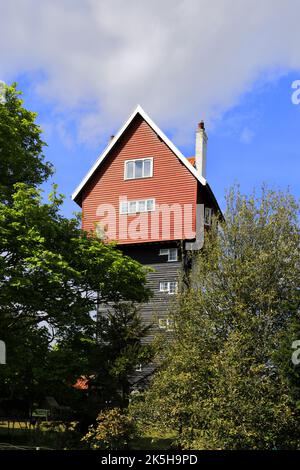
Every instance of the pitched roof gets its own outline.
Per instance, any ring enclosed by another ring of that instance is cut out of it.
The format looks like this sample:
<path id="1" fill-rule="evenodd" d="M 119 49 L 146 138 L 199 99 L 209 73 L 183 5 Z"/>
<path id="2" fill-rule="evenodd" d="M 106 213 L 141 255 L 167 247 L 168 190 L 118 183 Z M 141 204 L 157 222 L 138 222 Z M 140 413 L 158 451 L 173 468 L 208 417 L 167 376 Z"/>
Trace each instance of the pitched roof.
<path id="1" fill-rule="evenodd" d="M 154 131 L 179 159 L 202 185 L 206 186 L 206 179 L 200 175 L 198 173 L 193 165 L 180 151 L 160 129 L 145 112 L 139 104 L 122 127 L 110 142 L 96 161 L 89 171 L 75 190 L 72 195 L 72 199 L 77 202 L 80 194 L 84 187 L 99 167 L 110 151 L 119 140 L 128 127 L 135 117 L 139 114 L 148 124 Z"/>

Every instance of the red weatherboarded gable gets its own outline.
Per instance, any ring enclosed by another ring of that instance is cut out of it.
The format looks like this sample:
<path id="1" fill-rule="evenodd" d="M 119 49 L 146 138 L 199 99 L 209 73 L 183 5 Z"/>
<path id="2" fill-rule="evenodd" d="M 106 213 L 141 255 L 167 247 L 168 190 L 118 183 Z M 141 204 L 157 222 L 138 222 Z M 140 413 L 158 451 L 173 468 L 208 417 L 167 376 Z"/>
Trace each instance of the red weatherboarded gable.
<path id="1" fill-rule="evenodd" d="M 101 213 L 101 204 L 109 204 L 115 209 L 116 219 L 116 231 L 113 237 L 118 243 L 138 243 L 142 242 L 180 239 L 192 237 L 180 236 L 174 230 L 174 223 L 172 223 L 169 237 L 162 235 L 161 226 L 161 216 L 159 223 L 160 227 L 155 240 L 151 234 L 151 224 L 150 220 L 153 213 L 145 213 L 141 216 L 149 219 L 148 229 L 137 235 L 140 227 L 136 226 L 136 238 L 134 239 L 120 231 L 120 224 L 127 220 L 126 224 L 129 227 L 133 220 L 137 220 L 137 215 L 119 215 L 119 197 L 124 196 L 129 200 L 150 199 L 154 198 L 157 206 L 163 204 L 174 205 L 172 204 L 189 205 L 193 207 L 192 224 L 191 229 L 195 231 L 195 207 L 197 195 L 197 180 L 141 116 L 137 115 L 116 144 L 82 190 L 83 229 L 87 231 L 94 230 L 97 222 L 103 219 L 104 213 L 99 215 L 99 205 Z M 133 180 L 124 180 L 124 165 L 126 160 L 146 157 L 153 157 L 153 177 Z M 105 227 L 107 220 L 101 224 Z"/>

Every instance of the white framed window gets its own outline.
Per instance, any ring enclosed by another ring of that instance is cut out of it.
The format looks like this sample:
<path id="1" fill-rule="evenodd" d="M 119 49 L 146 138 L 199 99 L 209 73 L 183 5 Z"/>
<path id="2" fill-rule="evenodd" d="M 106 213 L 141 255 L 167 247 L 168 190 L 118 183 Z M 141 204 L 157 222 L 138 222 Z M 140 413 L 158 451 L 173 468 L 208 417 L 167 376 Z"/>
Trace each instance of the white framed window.
<path id="1" fill-rule="evenodd" d="M 152 177 L 153 175 L 153 157 L 148 157 L 146 158 L 129 160 L 125 161 L 124 170 L 124 179 L 126 180 L 143 178 Z"/>
<path id="2" fill-rule="evenodd" d="M 160 292 L 168 293 L 170 295 L 177 293 L 178 289 L 178 285 L 177 281 L 161 281 L 159 285 L 159 288 Z"/>
<path id="3" fill-rule="evenodd" d="M 173 262 L 178 261 L 178 249 L 176 248 L 162 248 L 164 249 L 160 249 L 160 253 L 159 254 L 164 256 L 168 256 L 168 262 Z"/>
<path id="4" fill-rule="evenodd" d="M 168 260 L 169 262 L 173 262 L 178 260 L 178 249 L 176 248 L 170 248 L 168 254 Z"/>
<path id="5" fill-rule="evenodd" d="M 177 290 L 178 286 L 176 281 L 173 281 L 169 282 L 169 294 L 173 294 L 177 293 Z"/>
<path id="6" fill-rule="evenodd" d="M 146 207 L 147 205 L 146 200 L 139 200 L 141 201 L 137 201 L 137 212 L 144 212 L 146 211 Z"/>
<path id="7" fill-rule="evenodd" d="M 169 290 L 169 282 L 167 281 L 163 281 L 161 282 L 160 283 L 160 292 L 168 292 Z"/>
<path id="8" fill-rule="evenodd" d="M 143 212 L 147 212 L 154 211 L 155 209 L 155 199 L 144 199 L 146 200 L 125 201 L 121 201 L 120 206 L 120 214 L 133 214 Z"/>
<path id="9" fill-rule="evenodd" d="M 155 199 L 150 199 L 146 200 L 146 211 L 154 211 L 155 209 Z"/>
<path id="10" fill-rule="evenodd" d="M 174 329 L 174 323 L 173 319 L 169 318 L 159 318 L 158 323 L 159 329 L 161 329 L 167 331 L 173 331 Z"/>
<path id="11" fill-rule="evenodd" d="M 136 213 L 137 211 L 137 201 L 131 201 L 129 202 L 128 203 L 128 213 L 131 214 Z"/>
<path id="12" fill-rule="evenodd" d="M 212 221 L 212 208 L 206 207 L 205 206 L 204 215 L 204 224 L 208 226 L 210 226 Z"/>
<path id="13" fill-rule="evenodd" d="M 135 370 L 137 372 L 142 372 L 142 364 L 137 364 Z"/>

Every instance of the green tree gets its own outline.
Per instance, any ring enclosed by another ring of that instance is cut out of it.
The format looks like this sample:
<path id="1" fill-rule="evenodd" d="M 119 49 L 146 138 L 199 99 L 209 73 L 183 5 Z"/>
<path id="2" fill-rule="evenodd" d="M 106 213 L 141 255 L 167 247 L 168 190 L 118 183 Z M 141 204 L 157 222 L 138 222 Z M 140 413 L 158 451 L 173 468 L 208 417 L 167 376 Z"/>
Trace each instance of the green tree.
<path id="1" fill-rule="evenodd" d="M 21 92 L 17 91 L 15 83 L 11 86 L 5 86 L 0 103 L 0 201 L 5 202 L 11 202 L 14 189 L 14 184 L 22 182 L 34 187 L 38 186 L 48 178 L 53 172 L 53 168 L 50 163 L 44 161 L 43 148 L 45 144 L 41 139 L 41 129 L 35 122 L 36 114 L 23 107 L 23 102 L 20 98 Z"/>
<path id="2" fill-rule="evenodd" d="M 7 366 L 0 369 L 1 395 L 12 398 L 17 397 L 37 399 L 52 392 L 62 400 L 73 400 L 75 392 L 72 385 L 81 374 L 89 375 L 99 370 L 99 363 L 107 364 L 102 369 L 108 370 L 107 358 L 117 360 L 118 355 L 108 351 L 106 343 L 100 341 L 98 320 L 94 314 L 100 304 L 146 302 L 150 294 L 146 284 L 146 271 L 140 264 L 125 256 L 112 244 L 104 244 L 93 235 L 82 232 L 77 219 L 67 219 L 59 212 L 63 199 L 55 187 L 46 205 L 42 203 L 40 191 L 36 188 L 53 173 L 52 165 L 44 161 L 43 148 L 45 144 L 41 138 L 41 130 L 35 122 L 36 114 L 24 108 L 18 91 L 14 85 L 1 87 L 0 116 L 0 337 L 7 345 Z M 111 386 L 106 395 L 111 396 Z M 132 350 L 132 360 L 136 359 Z"/>
<path id="3" fill-rule="evenodd" d="M 78 220 L 65 218 L 58 212 L 63 198 L 53 193 L 49 204 L 42 204 L 38 191 L 18 183 L 12 205 L 0 204 L 0 288 L 0 310 L 2 319 L 9 315 L 11 328 L 22 319 L 37 325 L 43 321 L 56 330 L 66 327 L 87 326 L 91 323 L 90 313 L 99 301 L 103 303 L 111 301 L 124 300 L 140 301 L 147 300 L 149 292 L 146 286 L 145 271 L 139 263 L 123 255 L 114 245 L 104 244 L 92 236 L 83 233 L 78 226 Z M 94 292 L 99 292 L 98 300 Z"/>
<path id="4" fill-rule="evenodd" d="M 31 405 L 33 401 L 40 401 L 46 395 L 53 395 L 62 403 L 77 407 L 79 413 L 87 413 L 86 421 L 90 422 L 88 407 L 93 409 L 92 419 L 109 402 L 124 402 L 128 398 L 129 388 L 128 377 L 138 361 L 143 363 L 149 356 L 150 347 L 142 346 L 140 341 L 146 331 L 142 326 L 134 304 L 148 300 L 150 292 L 146 285 L 146 271 L 140 264 L 128 257 L 122 255 L 115 245 L 102 243 L 92 234 L 81 231 L 77 218 L 69 219 L 62 216 L 60 210 L 63 198 L 57 191 L 55 186 L 47 204 L 42 203 L 41 194 L 37 187 L 53 173 L 52 165 L 44 161 L 43 148 L 45 144 L 41 139 L 41 130 L 35 122 L 36 114 L 24 108 L 18 91 L 15 85 L 0 89 L 0 304 L 0 338 L 7 343 L 7 365 L 0 368 L 0 396 L 11 399 L 21 398 Z M 72 386 L 82 374 L 94 382 L 88 392 L 88 400 Z M 100 304 L 105 305 L 110 312 L 113 304 L 113 314 L 94 316 Z"/>
<path id="5" fill-rule="evenodd" d="M 147 420 L 154 416 L 159 426 L 168 426 L 168 420 L 178 431 L 179 445 L 193 448 L 264 449 L 299 447 L 299 419 L 291 398 L 289 387 L 275 358 L 275 353 L 280 347 L 282 336 L 299 307 L 299 242 L 298 207 L 292 195 L 262 189 L 261 197 L 245 197 L 237 189 L 230 192 L 227 199 L 226 224 L 215 223 L 210 232 L 206 233 L 205 247 L 197 257 L 190 280 L 190 287 L 182 292 L 177 298 L 177 308 L 174 314 L 175 330 L 173 340 L 166 345 L 165 359 L 149 390 L 136 406 L 140 416 Z"/>
<path id="6" fill-rule="evenodd" d="M 279 347 L 274 355 L 274 359 L 281 373 L 282 378 L 286 382 L 289 392 L 290 398 L 297 413 L 300 414 L 300 314 L 299 309 L 297 310 L 291 319 L 286 330 L 282 334 Z M 292 310 L 295 305 L 291 305 Z"/>
<path id="7" fill-rule="evenodd" d="M 104 303 L 123 301 L 139 302 L 148 300 L 149 292 L 146 286 L 146 272 L 140 264 L 122 254 L 114 245 L 104 244 L 91 235 L 87 235 L 80 230 L 78 220 L 64 218 L 59 211 L 62 199 L 54 190 L 48 204 L 43 204 L 38 191 L 20 183 L 16 185 L 11 204 L 0 203 L 0 338 L 6 340 L 8 353 L 6 369 L 10 368 L 11 358 L 9 352 L 15 343 L 15 332 L 20 329 L 24 337 L 34 330 L 36 334 L 43 331 L 42 325 L 46 326 L 49 333 L 49 343 L 55 339 L 62 342 L 68 337 L 80 337 L 92 340 L 96 332 L 96 323 L 92 314 L 99 302 Z M 75 361 L 79 351 L 75 349 L 68 360 L 68 367 L 73 371 L 72 357 Z M 20 361 L 30 357 L 24 349 L 23 355 L 19 347 Z M 31 347 L 29 343 L 20 342 L 27 348 Z M 67 379 L 61 378 L 63 384 Z M 49 367 L 49 374 L 53 373 Z M 27 362 L 29 368 L 30 358 Z"/>
<path id="8" fill-rule="evenodd" d="M 41 385 L 44 380 L 46 366 L 49 348 L 49 333 L 45 327 L 37 328 L 30 325 L 24 325 L 24 322 L 17 324 L 13 331 L 3 328 L 3 321 L 1 325 L 0 337 L 7 344 L 7 350 L 8 364 L 0 367 L 0 398 L 7 400 L 13 404 L 16 400 L 23 401 L 22 409 L 27 416 L 28 410 L 32 408 L 33 403 L 39 401 L 45 394 Z M 4 409 L 1 413 L 9 411 Z M 26 403 L 27 409 L 23 408 Z M 0 409 L 2 407 L 0 402 Z"/>
<path id="9" fill-rule="evenodd" d="M 118 450 L 127 449 L 130 442 L 137 434 L 136 426 L 132 417 L 128 415 L 118 408 L 113 408 L 99 413 L 96 421 L 96 425 L 90 427 L 88 433 L 84 436 L 83 440 L 89 444 L 91 448 L 95 450 L 99 449 Z"/>
<path id="10" fill-rule="evenodd" d="M 108 385 L 107 390 L 110 394 L 106 397 L 110 402 L 122 407 L 127 406 L 135 372 L 138 365 L 143 366 L 149 363 L 154 356 L 155 349 L 154 344 L 145 341 L 149 333 L 151 325 L 144 325 L 137 306 L 131 302 L 119 302 L 102 314 L 98 321 L 97 325 L 99 350 L 103 361 L 99 371 L 99 363 L 95 365 L 95 379 L 93 382 L 99 385 L 105 376 Z"/>
<path id="11" fill-rule="evenodd" d="M 143 366 L 150 363 L 155 353 L 155 345 L 145 341 L 150 327 L 144 325 L 141 318 L 136 305 L 131 302 L 122 302 L 115 304 L 111 304 L 97 316 L 89 335 L 67 333 L 56 346 L 55 351 L 51 352 L 52 365 L 57 364 L 56 372 L 50 379 L 50 389 L 56 390 L 56 397 L 60 390 L 65 400 L 69 398 L 76 408 L 81 430 L 85 433 L 88 426 L 95 421 L 99 411 L 116 407 L 127 408 L 132 389 L 140 386 L 144 376 L 137 376 L 136 371 L 137 364 Z M 78 392 L 70 389 L 70 384 L 74 384 L 79 377 L 84 377 L 86 389 Z"/>

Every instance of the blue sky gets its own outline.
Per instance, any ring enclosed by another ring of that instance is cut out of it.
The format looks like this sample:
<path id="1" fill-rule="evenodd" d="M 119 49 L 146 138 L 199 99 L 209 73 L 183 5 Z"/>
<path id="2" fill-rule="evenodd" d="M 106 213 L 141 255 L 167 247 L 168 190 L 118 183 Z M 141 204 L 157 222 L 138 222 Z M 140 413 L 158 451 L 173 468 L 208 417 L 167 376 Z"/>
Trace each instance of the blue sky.
<path id="1" fill-rule="evenodd" d="M 49 144 L 45 151 L 46 158 L 54 164 L 56 171 L 53 179 L 66 196 L 63 211 L 66 216 L 79 209 L 71 200 L 71 194 L 107 143 L 108 138 L 120 128 L 137 104 L 141 105 L 156 123 L 187 156 L 194 155 L 195 129 L 198 121 L 204 118 L 209 139 L 208 148 L 207 179 L 224 209 L 224 191 L 237 181 L 243 192 L 248 193 L 265 182 L 273 188 L 289 189 L 299 198 L 300 106 L 292 103 L 292 83 L 300 78 L 299 27 L 300 0 L 278 0 L 219 0 L 215 2 L 208 0 L 128 0 L 44 0 L 40 3 L 33 0 L 0 1 L 0 24 L 1 36 L 0 79 L 8 83 L 16 80 L 24 95 L 25 105 L 38 113 L 38 122 L 44 130 L 44 140 Z M 43 186 L 46 192 L 50 190 L 50 182 Z"/>
<path id="2" fill-rule="evenodd" d="M 207 178 L 221 205 L 224 209 L 224 195 L 227 189 L 236 182 L 240 184 L 242 192 L 249 193 L 255 188 L 259 189 L 264 182 L 273 188 L 286 190 L 288 187 L 295 196 L 300 197 L 300 105 L 293 104 L 291 98 L 293 91 L 291 85 L 296 79 L 300 79 L 300 71 L 290 73 L 279 79 L 263 86 L 258 85 L 251 91 L 241 96 L 239 103 L 231 108 L 209 125 L 207 131 L 209 139 L 208 146 Z M 56 115 L 52 105 L 36 95 L 31 85 L 32 78 L 16 76 L 19 87 L 24 94 L 25 105 L 38 113 L 38 123 L 45 129 L 44 138 L 48 145 L 45 150 L 45 157 L 54 164 L 56 171 L 52 181 L 58 183 L 60 191 L 66 195 L 63 211 L 67 217 L 80 208 L 71 201 L 71 194 L 100 153 L 105 145 L 105 141 L 77 143 L 76 126 L 72 120 L 66 122 L 63 130 L 59 128 L 51 129 L 49 116 Z M 187 143 L 178 146 L 186 156 L 194 155 L 194 137 L 195 129 L 191 128 Z M 177 145 L 176 136 L 168 127 L 161 128 Z M 111 133 L 114 134 L 123 121 L 118 120 L 111 128 Z M 50 189 L 50 181 L 43 186 L 47 194 Z M 137 103 L 133 103 L 132 109 L 127 110 L 129 114 Z"/>
<path id="3" fill-rule="evenodd" d="M 249 193 L 254 188 L 259 189 L 265 181 L 272 188 L 285 190 L 289 188 L 296 197 L 300 198 L 300 105 L 293 104 L 291 100 L 292 90 L 291 85 L 300 75 L 296 72 L 291 72 L 284 77 L 270 84 L 255 89 L 242 97 L 239 105 L 234 107 L 226 112 L 223 118 L 219 120 L 210 135 L 209 145 L 208 178 L 219 200 L 222 201 L 226 189 L 236 182 L 240 183 L 242 192 Z"/>

